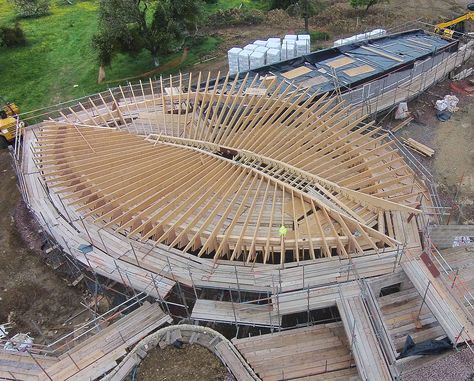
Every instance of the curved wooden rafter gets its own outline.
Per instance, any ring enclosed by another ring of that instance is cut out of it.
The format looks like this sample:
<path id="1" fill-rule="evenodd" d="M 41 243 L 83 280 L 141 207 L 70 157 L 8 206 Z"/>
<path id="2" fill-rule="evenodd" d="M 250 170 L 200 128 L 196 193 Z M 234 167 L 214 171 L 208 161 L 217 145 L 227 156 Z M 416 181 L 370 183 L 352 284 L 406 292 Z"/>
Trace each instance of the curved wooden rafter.
<path id="1" fill-rule="evenodd" d="M 111 99 L 97 98 L 86 107 L 81 106 L 61 111 L 61 121 L 46 123 L 38 134 L 34 156 L 48 186 L 60 195 L 65 202 L 86 218 L 92 218 L 105 228 L 111 228 L 131 238 L 174 246 L 201 256 L 250 262 L 279 263 L 339 255 L 345 257 L 398 244 L 380 225 L 380 213 L 395 211 L 419 213 L 414 207 L 423 189 L 403 160 L 372 124 L 365 124 L 346 107 L 324 96 L 318 99 L 290 86 L 255 78 L 249 85 L 247 76 L 242 80 L 225 78 L 218 84 L 211 83 L 209 75 L 203 84 L 199 75 L 198 83 L 193 85 L 191 80 L 165 88 L 162 81 L 149 87 L 151 94 L 120 89 L 121 99 L 117 99 L 111 91 Z M 277 231 L 282 224 L 289 230 L 283 239 Z"/>

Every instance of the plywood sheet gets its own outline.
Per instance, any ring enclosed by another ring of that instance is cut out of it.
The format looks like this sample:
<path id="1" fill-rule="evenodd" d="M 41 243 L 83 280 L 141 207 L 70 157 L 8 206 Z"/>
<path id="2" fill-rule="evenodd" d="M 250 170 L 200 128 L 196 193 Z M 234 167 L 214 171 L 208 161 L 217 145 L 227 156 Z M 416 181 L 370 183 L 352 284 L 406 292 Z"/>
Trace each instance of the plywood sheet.
<path id="1" fill-rule="evenodd" d="M 247 88 L 245 92 L 246 95 L 250 95 L 263 96 L 267 94 L 267 88 L 263 88 L 251 87 L 249 88 Z"/>
<path id="2" fill-rule="evenodd" d="M 298 77 L 309 73 L 313 71 L 312 70 L 304 66 L 302 66 L 291 70 L 281 74 L 286 78 L 289 79 L 293 79 Z"/>
<path id="3" fill-rule="evenodd" d="M 304 88 L 308 88 L 313 86 L 317 86 L 329 82 L 329 79 L 326 77 L 321 75 L 309 79 L 302 82 L 299 84 Z"/>
<path id="4" fill-rule="evenodd" d="M 361 66 L 345 70 L 344 71 L 345 74 L 352 77 L 357 76 L 363 74 L 369 73 L 375 71 L 375 70 L 372 66 L 368 65 L 364 65 L 362 66 Z"/>
<path id="5" fill-rule="evenodd" d="M 336 69 L 337 68 L 342 67 L 355 62 L 354 60 L 348 57 L 343 57 L 332 61 L 328 63 L 328 67 L 329 66 Z"/>

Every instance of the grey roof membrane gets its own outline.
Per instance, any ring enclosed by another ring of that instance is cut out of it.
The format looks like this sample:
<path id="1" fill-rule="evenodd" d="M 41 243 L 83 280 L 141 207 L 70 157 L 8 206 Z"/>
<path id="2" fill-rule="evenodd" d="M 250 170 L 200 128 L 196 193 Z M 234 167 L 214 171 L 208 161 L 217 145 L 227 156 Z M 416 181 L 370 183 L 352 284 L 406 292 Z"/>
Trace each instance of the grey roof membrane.
<path id="1" fill-rule="evenodd" d="M 395 71 L 401 69 L 405 66 L 434 54 L 451 46 L 455 48 L 456 42 L 445 40 L 440 36 L 428 33 L 422 30 L 414 30 L 355 43 L 348 45 L 321 50 L 313 53 L 276 64 L 262 67 L 251 71 L 250 75 L 274 75 L 297 86 L 312 87 L 312 94 L 316 91 L 322 93 L 334 90 L 335 87 L 348 88 L 363 82 L 379 77 L 387 72 Z M 291 79 L 285 78 L 284 74 L 301 66 L 308 68 L 309 72 Z M 333 63 L 341 59 L 345 64 L 340 66 Z"/>

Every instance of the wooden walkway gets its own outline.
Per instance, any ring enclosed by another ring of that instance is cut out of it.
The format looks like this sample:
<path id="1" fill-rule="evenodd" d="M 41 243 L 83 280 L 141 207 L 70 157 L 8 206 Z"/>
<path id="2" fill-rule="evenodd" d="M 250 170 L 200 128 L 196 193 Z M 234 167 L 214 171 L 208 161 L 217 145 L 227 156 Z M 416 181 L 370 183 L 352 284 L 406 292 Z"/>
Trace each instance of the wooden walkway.
<path id="1" fill-rule="evenodd" d="M 162 311 L 158 305 L 146 302 L 141 307 L 123 317 L 98 333 L 82 342 L 58 357 L 57 360 L 45 366 L 43 371 L 37 374 L 38 380 L 51 381 L 94 380 L 110 370 L 117 365 L 116 361 L 126 354 L 126 350 L 152 331 L 166 323 L 170 323 L 172 319 Z"/>
<path id="2" fill-rule="evenodd" d="M 369 281 L 369 285 L 375 297 L 377 305 L 383 320 L 383 322 L 393 344 L 393 348 L 396 356 L 401 352 L 408 334 L 417 342 L 431 339 L 435 339 L 442 336 L 446 336 L 446 334 L 426 304 L 423 303 L 423 298 L 404 272 L 401 271 L 393 275 L 384 276 L 380 279 L 376 279 Z M 394 286 L 395 288 L 397 284 L 401 284 L 398 290 L 388 294 L 380 295 L 380 290 L 385 287 Z"/>
<path id="3" fill-rule="evenodd" d="M 218 301 L 201 299 L 197 299 L 191 316 L 194 320 L 224 322 L 232 324 L 236 323 L 245 325 L 260 326 L 277 327 L 281 326 L 283 316 L 303 312 L 336 306 L 337 300 L 341 297 L 339 285 L 334 285 L 302 290 L 274 294 L 269 298 L 246 302 Z M 351 282 L 346 284 L 342 287 L 346 296 L 355 296 L 360 295 L 360 291 L 356 283 Z"/>
<path id="4" fill-rule="evenodd" d="M 442 257 L 447 263 L 452 270 L 447 274 L 442 273 L 447 283 L 452 285 L 453 283 L 457 284 L 456 288 L 460 295 L 466 307 L 474 318 L 474 312 L 473 308 L 474 304 L 474 245 L 470 245 L 468 246 L 464 246 L 447 249 L 441 251 Z"/>
<path id="5" fill-rule="evenodd" d="M 60 361 L 57 357 L 51 356 L 42 356 L 19 352 L 0 350 L 0 380 L 36 381 L 39 381 L 40 377 L 44 374 L 43 369 L 53 366 Z"/>
<path id="6" fill-rule="evenodd" d="M 329 381 L 341 379 L 342 374 L 345 380 L 359 380 L 352 356 L 348 346 L 342 323 L 338 322 L 297 329 L 276 333 L 240 339 L 234 339 L 233 343 L 263 381 L 295 380 L 325 380 Z"/>
<path id="7" fill-rule="evenodd" d="M 442 283 L 441 278 L 433 276 L 420 258 L 414 258 L 407 253 L 402 263 L 402 267 L 408 277 L 421 295 L 426 295 L 425 302 L 444 330 L 452 343 L 472 342 L 474 335 L 474 325 L 468 318 L 465 311 L 458 303 L 456 298 L 451 295 L 449 285 Z"/>
<path id="8" fill-rule="evenodd" d="M 256 326 L 265 326 L 272 327 L 281 325 L 281 318 L 270 303 L 261 305 L 250 303 L 236 303 L 201 299 L 197 299 L 192 312 L 191 318 L 196 321 L 205 321 L 222 322 L 226 323 L 233 322 L 237 324 Z"/>
<path id="9" fill-rule="evenodd" d="M 344 297 L 337 302 L 338 307 L 344 326 L 346 334 L 349 339 L 349 344 L 352 348 L 352 352 L 360 374 L 363 380 L 376 381 L 391 381 L 392 378 L 381 349 L 376 337 L 376 334 L 372 327 L 370 319 L 360 296 L 354 297 Z"/>

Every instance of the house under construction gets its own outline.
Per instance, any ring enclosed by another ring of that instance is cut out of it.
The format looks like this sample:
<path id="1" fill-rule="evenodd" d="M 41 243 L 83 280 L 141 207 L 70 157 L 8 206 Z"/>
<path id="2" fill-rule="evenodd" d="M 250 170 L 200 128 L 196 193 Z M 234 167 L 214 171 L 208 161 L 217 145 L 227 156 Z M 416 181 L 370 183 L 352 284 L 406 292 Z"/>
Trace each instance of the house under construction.
<path id="1" fill-rule="evenodd" d="M 134 289 L 138 309 L 91 338 L 60 353 L 46 354 L 40 348 L 19 360 L 9 353 L 0 364 L 0 377 L 23 380 L 123 379 L 146 354 L 145 348 L 177 340 L 204 345 L 217 354 L 238 380 L 392 380 L 400 375 L 400 354 L 408 334 L 417 342 L 447 336 L 453 347 L 471 345 L 474 333 L 471 291 L 448 281 L 453 273 L 430 242 L 429 227 L 438 224 L 441 207 L 430 173 L 402 146 L 392 133 L 367 120 L 372 112 L 384 110 L 412 97 L 443 78 L 471 56 L 473 46 L 448 41 L 420 30 L 357 44 L 357 57 L 347 49 L 338 56 L 323 53 L 325 62 L 285 62 L 279 68 L 264 68 L 238 76 L 184 75 L 113 89 L 57 108 L 24 129 L 21 142 L 19 138 L 13 152 L 22 196 L 49 236 L 76 265 Z M 238 332 L 231 342 L 212 329 L 199 326 L 199 322 L 232 324 Z M 179 308 L 194 325 L 170 326 L 148 335 L 175 316 Z M 246 327 L 256 327 L 266 334 L 243 336 Z M 407 52 L 399 56 L 391 50 L 404 46 Z M 374 75 L 369 74 L 367 60 L 373 60 Z M 363 75 L 351 84 L 343 80 Z M 355 103 L 355 94 L 366 94 Z M 319 71 L 324 65 L 335 70 Z"/>

